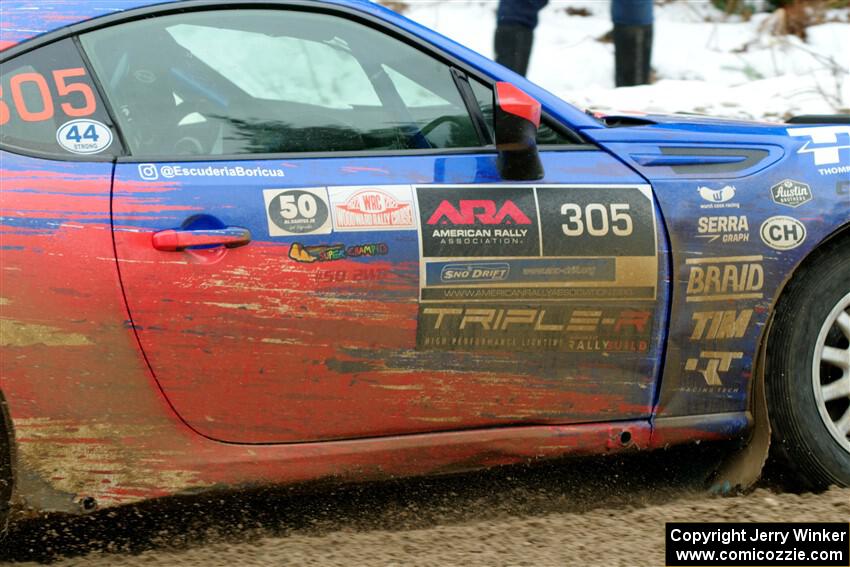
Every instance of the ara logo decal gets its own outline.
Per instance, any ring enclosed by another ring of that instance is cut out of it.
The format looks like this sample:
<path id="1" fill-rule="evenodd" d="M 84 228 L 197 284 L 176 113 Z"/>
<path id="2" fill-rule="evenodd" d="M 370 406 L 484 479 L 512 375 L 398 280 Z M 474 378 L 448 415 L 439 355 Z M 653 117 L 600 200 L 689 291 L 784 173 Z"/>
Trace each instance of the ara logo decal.
<path id="1" fill-rule="evenodd" d="M 534 191 L 532 187 L 417 187 L 417 193 L 423 258 L 470 258 L 474 257 L 509 258 L 535 257 L 540 255 L 540 230 Z"/>
<path id="2" fill-rule="evenodd" d="M 790 136 L 808 138 L 802 147 L 798 150 L 797 154 L 813 154 L 815 165 L 828 165 L 841 163 L 842 151 L 845 158 L 850 154 L 850 125 L 834 125 L 828 126 L 789 128 L 787 131 Z M 842 168 L 825 168 L 818 171 L 823 175 L 834 173 L 830 170 Z"/>
<path id="3" fill-rule="evenodd" d="M 791 217 L 785 216 L 774 216 L 764 221 L 760 228 L 760 233 L 762 241 L 770 247 L 777 250 L 790 250 L 795 248 L 802 244 L 806 238 L 806 229 L 802 222 Z"/>
<path id="4" fill-rule="evenodd" d="M 736 196 L 736 187 L 727 185 L 720 189 L 714 189 L 703 186 L 698 187 L 698 192 L 700 196 L 706 203 L 700 205 L 702 209 L 719 208 L 738 208 L 741 206 L 736 203 L 728 203 Z"/>
<path id="5" fill-rule="evenodd" d="M 771 187 L 771 193 L 772 199 L 775 203 L 795 208 L 812 200 L 813 196 L 809 185 L 802 182 L 787 179 Z"/>
<path id="6" fill-rule="evenodd" d="M 443 200 L 426 223 L 430 225 L 440 224 L 463 225 L 472 225 L 477 223 L 483 225 L 500 225 L 504 224 L 531 225 L 532 221 L 512 200 L 506 200 L 499 208 L 494 200 L 482 200 L 460 200 L 457 209 L 451 201 Z"/>

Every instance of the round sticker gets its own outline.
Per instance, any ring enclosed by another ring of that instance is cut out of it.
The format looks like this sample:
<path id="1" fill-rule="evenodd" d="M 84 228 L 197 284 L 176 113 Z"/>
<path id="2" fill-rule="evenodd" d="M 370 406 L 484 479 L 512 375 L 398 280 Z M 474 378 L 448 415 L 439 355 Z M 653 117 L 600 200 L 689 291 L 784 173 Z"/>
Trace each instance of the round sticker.
<path id="1" fill-rule="evenodd" d="M 80 119 L 67 122 L 57 130 L 56 137 L 58 144 L 68 151 L 77 154 L 96 154 L 106 149 L 111 145 L 113 138 L 110 129 L 101 122 L 88 119 Z"/>
<path id="2" fill-rule="evenodd" d="M 786 216 L 773 216 L 764 221 L 760 228 L 760 234 L 762 241 L 770 247 L 777 250 L 790 250 L 796 248 L 805 241 L 807 233 L 804 224 L 798 220 L 794 218 Z"/>
<path id="3" fill-rule="evenodd" d="M 269 203 L 268 210 L 269 217 L 274 224 L 282 230 L 289 233 L 300 234 L 312 233 L 322 228 L 326 223 L 329 217 L 329 210 L 325 201 L 314 193 L 301 190 L 289 190 L 281 193 L 272 198 Z"/>

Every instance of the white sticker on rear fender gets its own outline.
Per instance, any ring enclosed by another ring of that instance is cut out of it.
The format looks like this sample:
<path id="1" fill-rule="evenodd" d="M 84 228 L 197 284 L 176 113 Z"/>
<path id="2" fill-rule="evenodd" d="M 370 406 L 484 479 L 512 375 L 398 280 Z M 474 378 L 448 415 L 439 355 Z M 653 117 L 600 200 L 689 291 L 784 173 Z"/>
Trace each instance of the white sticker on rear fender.
<path id="1" fill-rule="evenodd" d="M 770 247 L 777 250 L 790 250 L 796 248 L 805 241 L 807 233 L 804 224 L 798 220 L 787 216 L 776 216 L 766 219 L 762 224 L 760 230 L 760 235 L 763 242 Z"/>
<path id="2" fill-rule="evenodd" d="M 790 136 L 809 138 L 797 153 L 799 154 L 810 153 L 814 155 L 814 165 L 827 165 L 841 163 L 842 150 L 846 157 L 850 148 L 850 125 L 840 125 L 788 128 L 787 132 Z"/>
<path id="3" fill-rule="evenodd" d="M 111 145 L 113 138 L 111 131 L 108 127 L 99 121 L 88 119 L 77 119 L 65 123 L 57 130 L 56 137 L 57 143 L 69 152 L 86 155 L 100 153 Z"/>

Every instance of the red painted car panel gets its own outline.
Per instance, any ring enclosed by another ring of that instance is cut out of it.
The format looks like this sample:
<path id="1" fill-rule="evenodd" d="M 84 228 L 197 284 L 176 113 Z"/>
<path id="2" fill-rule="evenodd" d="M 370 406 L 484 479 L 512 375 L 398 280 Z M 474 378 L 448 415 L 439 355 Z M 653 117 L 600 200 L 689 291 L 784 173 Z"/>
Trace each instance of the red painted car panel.
<path id="1" fill-rule="evenodd" d="M 322 242 L 322 237 L 280 238 L 269 235 L 263 191 L 339 184 L 379 188 L 404 183 L 474 182 L 496 166 L 494 156 L 450 158 L 375 158 L 231 162 L 227 168 L 286 173 L 283 178 L 207 178 L 163 179 L 161 172 L 181 171 L 180 165 L 118 164 L 113 205 L 117 257 L 133 323 L 150 366 L 175 410 L 193 429 L 212 439 L 244 443 L 272 443 L 369 437 L 514 424 L 569 423 L 647 417 L 651 411 L 660 338 L 649 331 L 657 316 L 651 302 L 622 304 L 608 315 L 617 318 L 637 307 L 646 318 L 641 334 L 651 339 L 627 343 L 616 357 L 587 342 L 587 352 L 449 352 L 417 349 L 417 316 L 420 278 L 417 234 L 410 230 L 342 232 L 323 238 L 328 244 L 387 246 L 386 255 L 304 263 L 292 259 L 297 240 Z M 199 213 L 228 225 L 249 227 L 253 238 L 250 246 L 166 253 L 151 245 L 154 232 L 197 222 Z M 639 181 L 606 154 L 590 152 L 544 153 L 549 170 L 569 172 L 596 161 L 595 169 L 571 177 L 572 182 Z M 664 254 L 651 264 L 650 282 L 662 285 Z M 200 171 L 223 164 L 190 164 L 181 167 Z M 140 171 L 158 171 L 157 180 L 143 181 Z M 454 172 L 451 178 L 437 177 L 439 170 Z"/>

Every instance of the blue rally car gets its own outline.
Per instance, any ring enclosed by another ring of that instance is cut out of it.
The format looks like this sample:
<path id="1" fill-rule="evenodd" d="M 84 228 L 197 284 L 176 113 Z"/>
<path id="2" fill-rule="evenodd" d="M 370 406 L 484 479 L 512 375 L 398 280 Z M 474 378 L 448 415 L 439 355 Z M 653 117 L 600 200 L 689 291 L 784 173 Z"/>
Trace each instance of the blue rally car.
<path id="1" fill-rule="evenodd" d="M 553 456 L 650 449 L 714 439 L 768 444 L 806 486 L 850 485 L 850 121 L 840 116 L 800 117 L 787 124 L 735 122 L 691 116 L 595 116 L 582 112 L 498 65 L 374 3 L 351 0 L 22 2 L 5 0 L 0 7 L 0 326 L 0 510 L 79 512 L 155 497 L 244 485 L 441 473 Z"/>

